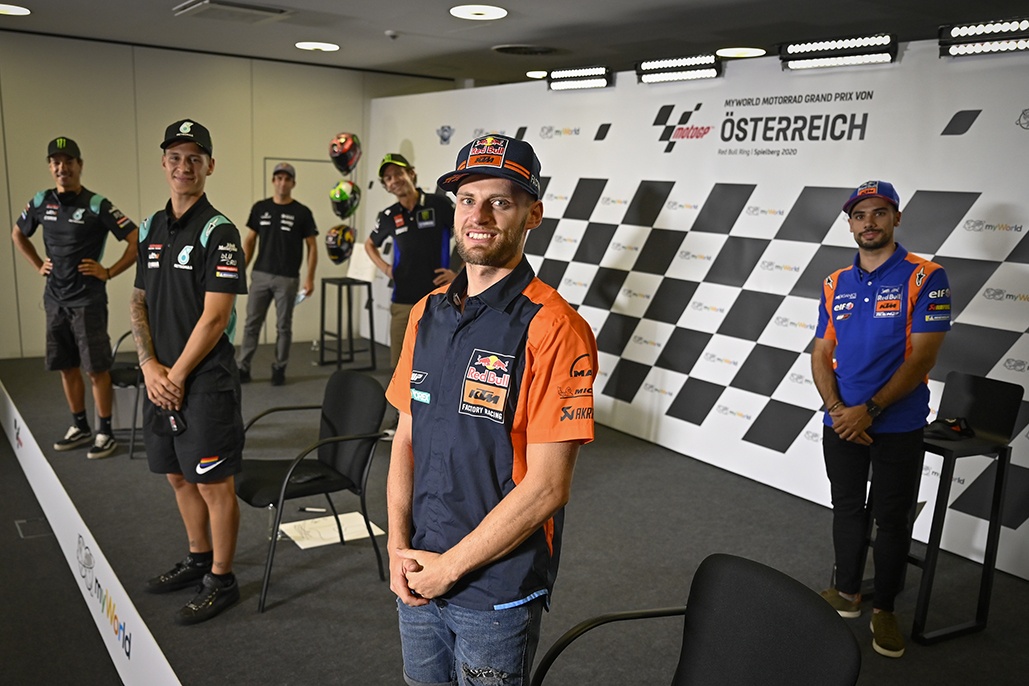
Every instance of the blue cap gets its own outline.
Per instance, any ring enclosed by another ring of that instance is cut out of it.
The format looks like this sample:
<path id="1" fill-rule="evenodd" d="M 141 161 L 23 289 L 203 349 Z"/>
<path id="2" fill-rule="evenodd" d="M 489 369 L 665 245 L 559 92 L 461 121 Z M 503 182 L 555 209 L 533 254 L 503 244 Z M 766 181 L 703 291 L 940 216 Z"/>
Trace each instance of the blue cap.
<path id="1" fill-rule="evenodd" d="M 895 209 L 899 209 L 900 199 L 898 194 L 893 185 L 884 181 L 871 180 L 864 183 L 854 190 L 847 201 L 843 206 L 843 212 L 849 215 L 852 207 L 859 202 L 868 198 L 877 197 L 884 199 L 894 205 Z"/>
<path id="2" fill-rule="evenodd" d="M 498 134 L 489 134 L 475 139 L 463 147 L 457 158 L 455 171 L 442 175 L 436 183 L 445 191 L 456 192 L 461 182 L 466 178 L 473 175 L 485 175 L 508 179 L 525 190 L 537 200 L 540 196 L 540 161 L 529 143 Z"/>

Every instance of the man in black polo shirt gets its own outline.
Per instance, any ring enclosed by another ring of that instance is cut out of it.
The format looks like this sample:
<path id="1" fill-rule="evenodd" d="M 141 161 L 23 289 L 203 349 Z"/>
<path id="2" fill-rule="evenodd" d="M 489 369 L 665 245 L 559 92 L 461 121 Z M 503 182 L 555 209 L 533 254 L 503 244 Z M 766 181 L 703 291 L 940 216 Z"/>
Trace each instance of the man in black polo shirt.
<path id="1" fill-rule="evenodd" d="M 391 310 L 391 364 L 395 367 L 400 357 L 408 317 L 414 304 L 437 287 L 452 282 L 457 272 L 451 269 L 451 240 L 454 217 L 453 204 L 444 196 L 427 194 L 417 187 L 417 176 L 415 170 L 404 156 L 395 153 L 385 155 L 379 166 L 379 176 L 383 187 L 399 201 L 379 213 L 374 229 L 365 243 L 366 252 L 375 264 L 394 283 Z M 394 241 L 391 263 L 383 259 L 379 249 L 390 235 Z"/>
<path id="2" fill-rule="evenodd" d="M 274 195 L 257 203 L 252 207 L 247 224 L 249 230 L 243 244 L 246 266 L 250 265 L 260 237 L 260 247 L 252 273 L 239 363 L 241 382 L 250 382 L 251 361 L 257 348 L 260 331 L 273 297 L 276 305 L 276 351 L 271 370 L 271 385 L 284 384 L 292 337 L 292 319 L 299 292 L 305 298 L 313 293 L 317 258 L 316 225 L 310 209 L 292 198 L 291 192 L 296 183 L 295 167 L 284 162 L 275 166 L 272 177 Z M 307 256 L 306 278 L 301 289 L 299 276 L 305 245 Z"/>
<path id="3" fill-rule="evenodd" d="M 238 374 L 231 341 L 236 295 L 247 292 L 239 231 L 210 204 L 204 191 L 206 179 L 215 169 L 209 130 L 191 119 L 171 124 L 164 133 L 162 164 L 172 196 L 164 209 L 147 218 L 140 227 L 136 280 L 131 303 L 133 331 L 149 399 L 144 405 L 145 441 L 149 466 L 152 472 L 165 474 L 172 487 L 188 538 L 188 554 L 182 562 L 146 583 L 147 592 L 162 593 L 199 585 L 198 593 L 175 617 L 178 624 L 195 624 L 211 618 L 239 600 L 239 589 L 232 569 L 239 524 L 239 510 L 234 489 L 234 475 L 240 471 L 244 439 Z"/>
<path id="4" fill-rule="evenodd" d="M 39 192 L 29 201 L 12 231 L 13 243 L 38 273 L 46 278 L 44 305 L 46 313 L 46 369 L 60 370 L 65 396 L 74 421 L 64 437 L 54 443 L 54 450 L 64 451 L 92 443 L 86 455 L 90 460 L 110 456 L 116 448 L 111 425 L 112 403 L 112 384 L 109 372 L 112 361 L 108 324 L 106 282 L 130 267 L 135 258 L 136 225 L 107 199 L 81 186 L 82 157 L 78 146 L 71 138 L 59 137 L 49 143 L 47 157 L 56 187 Z M 86 416 L 84 383 L 80 367 L 90 376 L 93 397 L 100 423 L 95 439 Z M 109 232 L 128 243 L 124 254 L 108 268 L 100 263 Z M 42 226 L 46 259 L 41 258 L 30 238 Z"/>

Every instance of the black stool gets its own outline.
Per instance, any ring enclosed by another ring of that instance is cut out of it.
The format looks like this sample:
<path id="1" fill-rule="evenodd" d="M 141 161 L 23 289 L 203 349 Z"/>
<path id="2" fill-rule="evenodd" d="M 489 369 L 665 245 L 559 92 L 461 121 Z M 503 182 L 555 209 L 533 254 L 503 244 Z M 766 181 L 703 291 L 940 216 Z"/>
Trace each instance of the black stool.
<path id="1" fill-rule="evenodd" d="M 319 364 L 323 365 L 334 362 L 325 358 L 326 351 L 335 353 L 335 365 L 339 370 L 344 362 L 349 363 L 354 362 L 356 352 L 364 352 L 365 349 L 355 350 L 353 310 L 354 288 L 366 288 L 367 300 L 364 308 L 368 311 L 369 325 L 369 343 L 367 349 L 370 353 L 370 365 L 354 370 L 375 370 L 377 366 L 376 361 L 372 283 L 348 277 L 331 277 L 322 279 L 321 302 L 321 314 Z M 329 286 L 336 287 L 336 309 L 335 330 L 327 330 L 326 325 L 326 294 Z M 346 327 L 347 349 L 344 357 L 342 328 L 343 324 L 342 308 L 344 287 L 347 306 Z M 335 339 L 331 348 L 326 345 L 326 338 Z"/>
<path id="2" fill-rule="evenodd" d="M 923 569 L 919 588 L 911 637 L 919 643 L 927 645 L 984 629 L 987 622 L 1002 520 L 1004 494 L 1011 456 L 1010 440 L 1014 430 L 1023 395 L 1023 388 L 1019 385 L 957 372 L 949 372 L 938 414 L 939 418 L 965 418 L 976 436 L 951 440 L 925 437 L 924 450 L 943 456 L 943 462 L 934 512 L 924 556 L 909 553 L 909 562 Z M 955 465 L 958 457 L 979 456 L 996 456 L 997 462 L 975 620 L 927 632 L 925 628 Z"/>

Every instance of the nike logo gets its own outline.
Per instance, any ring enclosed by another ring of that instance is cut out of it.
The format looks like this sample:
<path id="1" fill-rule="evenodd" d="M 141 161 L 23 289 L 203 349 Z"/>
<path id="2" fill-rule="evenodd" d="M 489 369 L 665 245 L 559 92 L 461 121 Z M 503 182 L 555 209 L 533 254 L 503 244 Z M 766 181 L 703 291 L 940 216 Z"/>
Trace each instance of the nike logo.
<path id="1" fill-rule="evenodd" d="M 220 465 L 225 459 L 221 459 L 215 462 L 206 464 L 198 464 L 195 470 L 198 475 L 203 475 Z"/>

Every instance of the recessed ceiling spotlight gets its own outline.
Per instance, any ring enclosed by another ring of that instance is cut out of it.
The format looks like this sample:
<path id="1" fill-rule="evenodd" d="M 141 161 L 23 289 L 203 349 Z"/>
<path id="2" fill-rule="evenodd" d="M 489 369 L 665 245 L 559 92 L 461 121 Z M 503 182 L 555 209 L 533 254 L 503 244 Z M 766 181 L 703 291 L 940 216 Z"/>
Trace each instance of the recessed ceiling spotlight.
<path id="1" fill-rule="evenodd" d="M 488 5 L 460 5 L 451 8 L 449 11 L 452 16 L 461 19 L 482 21 L 497 20 L 506 17 L 508 13 L 506 9 L 500 7 Z"/>
<path id="2" fill-rule="evenodd" d="M 296 43 L 295 47 L 302 50 L 315 51 L 334 52 L 340 49 L 339 45 L 332 43 L 313 41 L 302 41 Z"/>
<path id="3" fill-rule="evenodd" d="M 732 47 L 730 48 L 724 48 L 716 50 L 715 54 L 720 57 L 727 58 L 745 58 L 765 56 L 767 50 L 760 48 L 738 47 Z"/>
<path id="4" fill-rule="evenodd" d="M 8 4 L 0 4 L 0 15 L 17 16 L 25 16 L 30 14 L 30 10 L 24 7 Z"/>
<path id="5" fill-rule="evenodd" d="M 542 79 L 547 78 L 548 74 L 547 70 L 531 70 L 526 72 L 526 77 L 533 79 Z"/>

